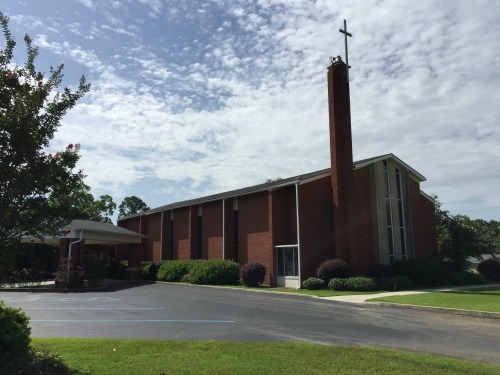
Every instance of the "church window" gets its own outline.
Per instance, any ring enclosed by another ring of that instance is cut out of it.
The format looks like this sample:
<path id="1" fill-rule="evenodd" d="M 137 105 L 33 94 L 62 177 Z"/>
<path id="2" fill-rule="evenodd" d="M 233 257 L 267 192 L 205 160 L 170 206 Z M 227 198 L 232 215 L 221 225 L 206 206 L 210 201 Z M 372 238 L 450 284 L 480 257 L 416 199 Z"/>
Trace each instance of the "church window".
<path id="1" fill-rule="evenodd" d="M 406 234 L 404 216 L 403 196 L 402 191 L 401 174 L 398 168 L 396 171 L 397 195 L 398 201 L 399 223 L 400 227 L 400 231 L 402 259 L 407 259 Z"/>
<path id="2" fill-rule="evenodd" d="M 383 163 L 384 174 L 385 190 L 386 211 L 387 219 L 386 217 L 387 225 L 388 242 L 389 252 L 390 261 L 394 260 L 394 240 L 393 231 L 392 208 L 391 195 L 390 182 L 390 178 L 389 173 L 388 164 L 386 160 L 384 160 Z"/>

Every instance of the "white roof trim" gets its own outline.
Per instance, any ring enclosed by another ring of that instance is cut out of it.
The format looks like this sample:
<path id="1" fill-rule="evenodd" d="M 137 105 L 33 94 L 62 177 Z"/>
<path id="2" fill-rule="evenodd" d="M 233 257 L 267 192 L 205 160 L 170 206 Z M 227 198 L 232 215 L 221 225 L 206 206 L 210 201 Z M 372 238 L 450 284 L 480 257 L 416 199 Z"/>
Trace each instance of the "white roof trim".
<path id="1" fill-rule="evenodd" d="M 354 170 L 359 169 L 383 160 L 391 159 L 402 166 L 410 172 L 410 175 L 413 175 L 414 179 L 419 182 L 426 181 L 426 178 L 414 169 L 393 154 L 388 154 L 372 158 L 359 161 L 354 163 Z"/>

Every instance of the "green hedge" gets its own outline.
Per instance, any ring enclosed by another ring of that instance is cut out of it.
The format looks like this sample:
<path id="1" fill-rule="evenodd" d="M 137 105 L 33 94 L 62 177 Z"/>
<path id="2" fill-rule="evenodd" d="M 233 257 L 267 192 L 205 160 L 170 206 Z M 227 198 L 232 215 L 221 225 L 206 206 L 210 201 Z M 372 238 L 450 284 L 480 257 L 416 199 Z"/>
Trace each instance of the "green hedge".
<path id="1" fill-rule="evenodd" d="M 323 280 L 319 278 L 313 277 L 311 277 L 303 281 L 302 286 L 303 289 L 312 290 L 319 290 L 324 288 L 325 284 Z"/>
<path id="2" fill-rule="evenodd" d="M 239 282 L 239 264 L 232 260 L 226 260 L 219 259 L 215 260 L 197 261 L 191 269 L 188 275 L 189 282 L 193 284 L 218 285 L 237 285 Z"/>
<path id="3" fill-rule="evenodd" d="M 328 289 L 339 291 L 373 291 L 377 290 L 378 284 L 375 278 L 367 277 L 351 277 L 349 278 L 333 278 L 329 281 L 328 285 Z"/>
<path id="4" fill-rule="evenodd" d="M 11 373 L 9 372 L 4 372 L 17 361 L 26 357 L 27 357 L 30 351 L 30 344 L 31 340 L 30 336 L 31 330 L 29 326 L 29 319 L 21 309 L 6 306 L 4 302 L 0 300 L 0 373 Z"/>
<path id="5" fill-rule="evenodd" d="M 240 278 L 243 285 L 250 287 L 257 287 L 263 283 L 265 279 L 266 273 L 266 269 L 265 265 L 259 262 L 249 262 L 242 266 L 240 270 Z"/>
<path id="6" fill-rule="evenodd" d="M 448 272 L 446 276 L 447 284 L 452 285 L 476 285 L 485 284 L 486 282 L 485 278 L 482 275 L 471 272 L 463 271 L 465 272 Z"/>
<path id="7" fill-rule="evenodd" d="M 157 276 L 157 279 L 161 281 L 172 282 L 179 282 L 183 277 L 189 273 L 191 269 L 197 261 L 195 260 L 168 260 L 170 261 L 165 261 L 160 265 Z"/>
<path id="8" fill-rule="evenodd" d="M 396 276 L 387 278 L 383 278 L 380 280 L 379 287 L 381 290 L 392 291 L 409 290 L 414 289 L 414 285 L 411 279 L 405 276 Z"/>
<path id="9" fill-rule="evenodd" d="M 145 280 L 156 281 L 157 277 L 158 268 L 156 264 L 152 262 L 147 261 L 141 263 L 141 276 L 142 280 Z"/>
<path id="10" fill-rule="evenodd" d="M 500 281 L 500 258 L 492 258 L 485 260 L 481 261 L 477 267 L 477 270 L 489 280 L 496 281 Z"/>
<path id="11" fill-rule="evenodd" d="M 350 265 L 346 262 L 338 258 L 328 259 L 321 263 L 316 271 L 318 278 L 322 279 L 327 285 L 331 278 L 347 278 L 352 275 L 352 271 Z"/>
<path id="12" fill-rule="evenodd" d="M 418 286 L 427 287 L 441 286 L 446 284 L 446 276 L 447 270 L 445 265 L 440 261 L 432 259 L 407 259 L 405 260 L 398 260 L 392 263 L 393 268 L 395 269 L 396 275 L 405 276 L 411 279 L 413 283 L 417 284 Z"/>

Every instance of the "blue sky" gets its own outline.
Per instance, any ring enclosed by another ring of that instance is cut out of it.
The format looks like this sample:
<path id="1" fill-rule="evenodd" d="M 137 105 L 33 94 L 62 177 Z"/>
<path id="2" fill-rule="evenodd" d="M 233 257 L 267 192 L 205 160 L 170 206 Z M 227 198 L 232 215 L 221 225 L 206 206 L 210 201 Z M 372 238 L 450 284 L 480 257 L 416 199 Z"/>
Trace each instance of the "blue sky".
<path id="1" fill-rule="evenodd" d="M 40 49 L 37 68 L 48 73 L 50 65 L 65 64 L 64 86 L 74 87 L 83 73 L 93 88 L 64 119 L 50 147 L 55 151 L 70 143 L 81 143 L 80 165 L 95 196 L 110 194 L 118 205 L 125 196 L 138 195 L 151 207 L 265 182 L 269 178 L 288 177 L 329 167 L 329 152 L 326 71 L 331 56 L 344 55 L 344 38 L 338 31 L 346 18 L 353 37 L 349 41 L 349 52 L 354 160 L 392 153 L 428 178 L 420 187 L 429 194 L 438 194 L 445 210 L 478 218 L 500 220 L 500 6 L 497 1 L 430 1 L 371 0 L 331 1 L 272 0 L 250 1 L 227 0 L 199 1 L 148 0 L 132 1 L 86 0 L 5 1 L 0 10 L 10 17 L 10 28 L 18 43 L 15 60 L 24 64 L 23 35 L 28 32 Z"/>

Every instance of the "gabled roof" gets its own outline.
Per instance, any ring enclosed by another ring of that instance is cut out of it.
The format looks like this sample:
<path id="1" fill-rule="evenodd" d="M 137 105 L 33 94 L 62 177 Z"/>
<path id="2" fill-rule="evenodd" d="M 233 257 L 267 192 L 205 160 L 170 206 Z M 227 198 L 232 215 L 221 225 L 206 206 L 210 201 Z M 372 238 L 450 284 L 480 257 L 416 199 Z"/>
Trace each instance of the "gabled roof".
<path id="1" fill-rule="evenodd" d="M 354 169 L 359 169 L 383 160 L 392 159 L 399 164 L 409 171 L 413 178 L 419 182 L 425 181 L 427 179 L 414 169 L 393 154 L 392 153 L 365 159 L 361 160 L 354 163 Z"/>
<path id="2" fill-rule="evenodd" d="M 148 215 L 168 210 L 172 210 L 177 208 L 195 205 L 208 202 L 231 198 L 254 193 L 273 190 L 297 184 L 303 184 L 318 178 L 324 177 L 330 175 L 332 169 L 328 168 L 317 171 L 288 178 L 273 181 L 244 188 L 216 194 L 193 199 L 189 200 L 181 201 L 151 209 L 138 214 L 126 216 L 118 219 L 118 221 L 139 216 Z M 383 160 L 392 159 L 399 164 L 408 170 L 413 178 L 420 182 L 425 181 L 425 177 L 409 166 L 401 160 L 391 153 L 367 159 L 364 159 L 353 163 L 354 170 L 362 168 Z"/>

